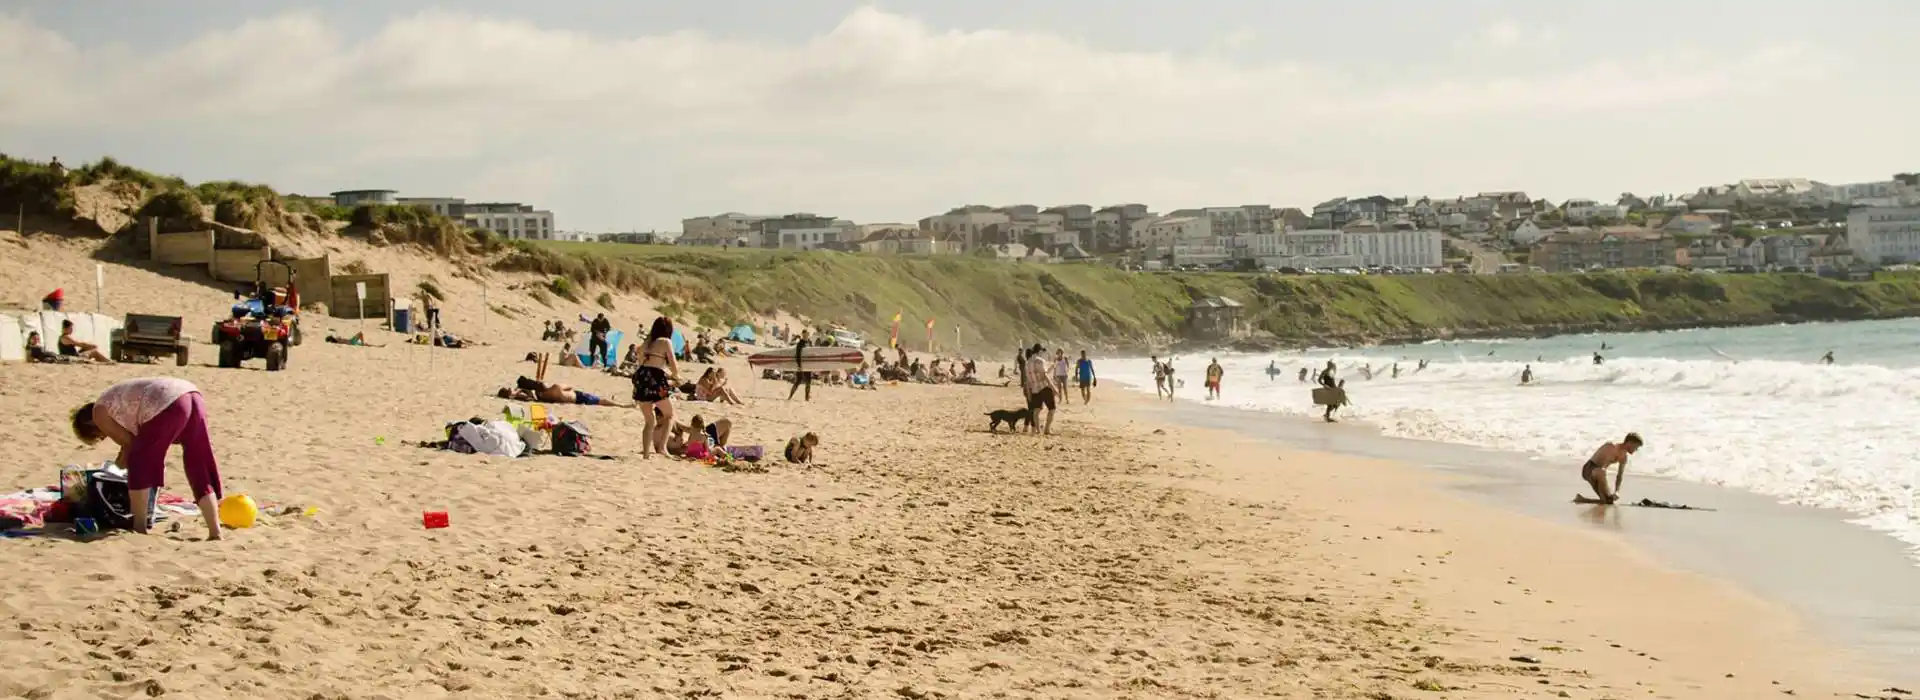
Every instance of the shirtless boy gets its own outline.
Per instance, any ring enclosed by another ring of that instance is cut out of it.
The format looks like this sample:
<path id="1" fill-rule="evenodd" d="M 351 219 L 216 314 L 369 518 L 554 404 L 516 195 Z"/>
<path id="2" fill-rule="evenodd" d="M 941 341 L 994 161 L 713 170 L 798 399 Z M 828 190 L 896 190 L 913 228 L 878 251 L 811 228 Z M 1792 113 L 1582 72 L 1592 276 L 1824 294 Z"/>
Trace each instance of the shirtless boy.
<path id="1" fill-rule="evenodd" d="M 1624 476 L 1624 470 L 1628 457 L 1635 453 L 1643 444 L 1642 438 L 1636 433 L 1629 432 L 1620 442 L 1610 442 L 1603 444 L 1581 468 L 1581 476 L 1591 486 L 1598 498 L 1599 502 L 1611 504 L 1617 501 Z M 1606 467 L 1618 465 L 1618 469 L 1612 489 L 1607 489 L 1606 476 Z"/>

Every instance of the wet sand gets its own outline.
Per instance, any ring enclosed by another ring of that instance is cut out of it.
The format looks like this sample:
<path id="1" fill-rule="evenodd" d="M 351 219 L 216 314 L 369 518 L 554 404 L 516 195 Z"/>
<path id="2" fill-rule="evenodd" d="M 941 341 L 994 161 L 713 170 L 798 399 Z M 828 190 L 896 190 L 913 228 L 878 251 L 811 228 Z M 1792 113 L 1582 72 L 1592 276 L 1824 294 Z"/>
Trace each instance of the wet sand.
<path id="1" fill-rule="evenodd" d="M 1860 652 L 1853 661 L 1865 672 L 1900 678 L 1908 689 L 1920 680 L 1920 650 L 1920 573 L 1898 541 L 1847 522 L 1845 513 L 1783 504 L 1749 492 L 1630 473 L 1624 489 L 1630 499 L 1646 498 L 1713 508 L 1715 512 L 1600 507 L 1571 503 L 1572 496 L 1585 488 L 1575 474 L 1576 466 L 1474 447 L 1388 437 L 1363 424 L 1338 424 L 1193 403 L 1137 402 L 1145 417 L 1218 430 L 1279 445 L 1418 465 L 1443 474 L 1440 488 L 1557 526 L 1599 533 L 1654 556 L 1660 564 L 1721 579 L 1797 612 L 1810 628 L 1835 643 Z"/>

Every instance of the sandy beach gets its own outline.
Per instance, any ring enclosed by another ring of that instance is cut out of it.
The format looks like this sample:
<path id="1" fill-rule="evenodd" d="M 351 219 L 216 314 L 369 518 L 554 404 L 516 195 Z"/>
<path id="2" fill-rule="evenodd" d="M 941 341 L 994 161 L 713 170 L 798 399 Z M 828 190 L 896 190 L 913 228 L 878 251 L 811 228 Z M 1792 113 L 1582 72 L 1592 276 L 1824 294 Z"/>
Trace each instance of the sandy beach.
<path id="1" fill-rule="evenodd" d="M 1665 569 L 1614 540 L 1473 504 L 1435 488 L 1440 476 L 1404 465 L 1287 450 L 1222 433 L 1145 421 L 1140 399 L 1114 388 L 1059 414 L 1054 437 L 986 433 L 985 411 L 1019 404 L 1018 389 L 905 385 L 868 392 L 816 386 L 813 402 L 785 402 L 786 385 L 749 377 L 742 362 L 728 365 L 747 406 L 680 403 L 677 412 L 734 420 L 733 442 L 777 448 L 801 431 L 824 437 L 815 468 L 769 463 L 766 473 L 726 472 L 681 461 L 639 458 L 640 413 L 613 407 L 557 407 L 557 414 L 589 423 L 598 460 L 545 456 L 513 460 L 454 454 L 403 444 L 438 438 L 444 422 L 501 412 L 493 390 L 531 371 L 540 320 L 591 311 L 580 305 L 551 309 L 500 292 L 516 278 L 491 277 L 492 301 L 529 308 L 515 319 L 484 309 L 476 282 L 439 272 L 449 326 L 493 345 L 457 351 L 305 343 L 285 373 L 210 368 L 212 346 L 196 345 L 192 367 L 0 365 L 0 399 L 12 458 L 0 464 L 0 490 L 50 485 L 62 464 L 112 457 L 111 447 L 81 448 L 66 431 L 66 413 L 119 378 L 180 375 L 204 389 L 226 488 L 269 505 L 315 507 L 204 543 L 193 521 L 151 537 L 112 535 L 85 542 L 57 536 L 0 540 L 0 565 L 13 575 L 0 597 L 1 697 L 400 698 L 461 697 L 1626 698 L 1894 697 L 1844 653 L 1819 641 L 1782 608 L 1715 581 Z M 82 245 L 0 235 L 0 299 L 23 305 L 62 285 L 75 307 L 93 308 L 75 289 L 93 272 Z M 161 273 L 113 267 L 108 312 L 180 310 L 199 328 L 226 309 L 230 294 Z M 423 257 L 354 248 L 404 289 L 437 268 Z M 625 400 L 626 379 L 555 366 L 552 379 Z M 611 317 L 630 334 L 650 316 L 647 299 L 619 297 Z M 422 529 L 424 510 L 447 510 L 451 528 Z M 352 333 L 359 322 L 312 318 L 312 323 Z M 185 490 L 176 451 L 168 489 Z M 373 342 L 395 343 L 399 336 L 369 329 Z"/>

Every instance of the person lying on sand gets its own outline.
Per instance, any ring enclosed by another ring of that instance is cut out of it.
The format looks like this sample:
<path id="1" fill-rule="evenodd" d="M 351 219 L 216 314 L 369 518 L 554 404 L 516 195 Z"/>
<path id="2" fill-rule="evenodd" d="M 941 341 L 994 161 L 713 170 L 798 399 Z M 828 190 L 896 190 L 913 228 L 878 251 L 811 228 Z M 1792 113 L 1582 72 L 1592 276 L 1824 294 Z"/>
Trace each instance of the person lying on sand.
<path id="1" fill-rule="evenodd" d="M 1635 453 L 1643 444 L 1642 438 L 1636 432 L 1630 432 L 1619 443 L 1609 442 L 1599 447 L 1593 455 L 1581 468 L 1581 478 L 1591 486 L 1600 502 L 1611 504 L 1618 500 L 1628 457 Z M 1613 487 L 1610 491 L 1606 486 L 1606 467 L 1618 465 Z"/>
<path id="2" fill-rule="evenodd" d="M 62 332 L 57 342 L 59 354 L 63 356 L 76 357 L 98 363 L 112 363 L 112 360 L 102 353 L 96 345 L 80 341 L 73 337 L 74 325 L 71 320 L 63 320 L 62 325 Z"/>
<path id="3" fill-rule="evenodd" d="M 526 378 L 521 376 L 516 387 L 502 387 L 496 394 L 499 398 L 531 402 L 596 406 L 602 405 L 618 407 L 630 407 L 588 392 L 575 389 L 569 385 L 559 384 L 549 384 Z"/>
<path id="4" fill-rule="evenodd" d="M 329 343 L 366 347 L 384 347 L 384 345 L 379 345 L 367 343 L 364 337 L 364 333 L 355 333 L 353 336 L 344 338 L 331 334 L 326 336 L 325 341 Z"/>

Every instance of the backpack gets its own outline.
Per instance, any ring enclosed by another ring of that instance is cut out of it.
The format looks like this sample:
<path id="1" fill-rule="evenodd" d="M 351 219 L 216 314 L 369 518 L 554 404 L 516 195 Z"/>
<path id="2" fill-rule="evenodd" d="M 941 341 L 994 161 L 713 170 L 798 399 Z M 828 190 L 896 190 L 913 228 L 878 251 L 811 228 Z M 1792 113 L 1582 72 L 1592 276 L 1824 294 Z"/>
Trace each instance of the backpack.
<path id="1" fill-rule="evenodd" d="M 585 424 L 574 421 L 562 421 L 553 426 L 551 432 L 552 453 L 559 456 L 581 456 L 590 454 L 590 431 Z"/>
<path id="2" fill-rule="evenodd" d="M 85 477 L 87 501 L 84 512 L 97 521 L 101 529 L 132 529 L 134 524 L 130 501 L 130 492 L 125 473 L 101 469 L 87 472 Z M 149 526 L 156 514 L 153 502 L 157 499 L 158 489 L 149 491 Z"/>

